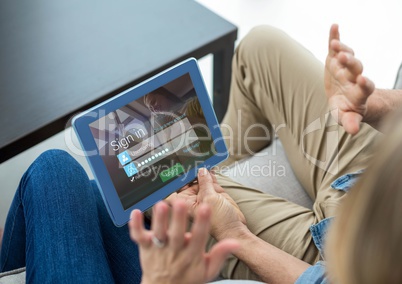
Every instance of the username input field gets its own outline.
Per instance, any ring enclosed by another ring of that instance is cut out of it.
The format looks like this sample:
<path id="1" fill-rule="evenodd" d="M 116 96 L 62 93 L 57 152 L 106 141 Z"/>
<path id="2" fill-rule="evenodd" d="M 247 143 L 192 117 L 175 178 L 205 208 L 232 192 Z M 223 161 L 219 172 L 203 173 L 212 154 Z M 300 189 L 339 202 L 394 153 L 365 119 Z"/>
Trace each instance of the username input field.
<path id="1" fill-rule="evenodd" d="M 141 156 L 154 149 L 181 135 L 193 127 L 192 126 L 187 118 L 183 118 L 183 119 L 164 129 L 160 131 L 127 150 L 128 153 L 132 159 L 136 159 Z"/>

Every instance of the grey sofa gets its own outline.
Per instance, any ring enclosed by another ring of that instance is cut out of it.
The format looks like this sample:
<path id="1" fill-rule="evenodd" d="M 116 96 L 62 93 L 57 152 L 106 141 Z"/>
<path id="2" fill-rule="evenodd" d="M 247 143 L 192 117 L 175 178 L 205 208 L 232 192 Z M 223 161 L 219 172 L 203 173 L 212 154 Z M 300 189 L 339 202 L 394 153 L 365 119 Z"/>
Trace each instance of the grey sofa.
<path id="1" fill-rule="evenodd" d="M 402 89 L 402 64 L 401 64 L 398 71 L 395 82 L 394 89 Z"/>
<path id="2" fill-rule="evenodd" d="M 250 157 L 226 169 L 226 170 L 222 173 L 231 177 L 238 182 L 254 188 L 259 189 L 267 193 L 287 199 L 303 206 L 311 208 L 312 206 L 312 201 L 298 182 L 288 162 L 282 146 L 279 140 L 275 139 L 271 145 L 260 152 L 262 155 L 258 157 Z M 0 274 L 0 283 L 8 284 L 25 283 L 25 269 L 21 268 L 16 270 Z M 265 167 L 266 170 L 260 175 L 255 175 L 251 180 L 249 177 L 248 170 L 250 166 L 263 166 L 265 165 L 271 165 L 271 167 Z M 267 183 L 267 178 L 270 182 Z"/>
<path id="3" fill-rule="evenodd" d="M 308 208 L 312 208 L 312 201 L 297 180 L 285 155 L 284 150 L 279 140 L 275 139 L 271 145 L 259 152 L 263 155 L 249 157 L 241 161 L 226 169 L 223 173 L 229 176 L 238 182 L 276 196 L 281 197 L 300 205 Z M 4 273 L 0 273 L 0 284 L 12 284 L 25 283 L 25 268 L 21 268 L 16 270 Z M 248 172 L 249 167 L 254 166 L 261 167 L 265 165 L 266 170 L 259 175 L 254 175 L 251 179 Z M 402 63 L 397 74 L 394 89 L 402 89 Z"/>

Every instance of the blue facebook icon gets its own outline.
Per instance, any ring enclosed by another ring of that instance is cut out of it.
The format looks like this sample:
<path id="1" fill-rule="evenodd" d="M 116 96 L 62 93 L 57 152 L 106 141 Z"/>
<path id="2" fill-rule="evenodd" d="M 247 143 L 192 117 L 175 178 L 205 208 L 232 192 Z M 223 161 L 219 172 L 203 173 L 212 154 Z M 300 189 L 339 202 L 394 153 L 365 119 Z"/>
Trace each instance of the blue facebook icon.
<path id="1" fill-rule="evenodd" d="M 123 152 L 117 155 L 118 158 L 122 166 L 123 165 L 124 165 L 131 161 L 131 158 L 128 152 L 126 151 Z"/>
<path id="2" fill-rule="evenodd" d="M 135 165 L 133 164 L 135 163 L 133 163 L 126 165 L 124 168 L 124 169 L 128 177 L 130 177 L 136 174 L 137 172 L 138 174 L 138 171 Z"/>

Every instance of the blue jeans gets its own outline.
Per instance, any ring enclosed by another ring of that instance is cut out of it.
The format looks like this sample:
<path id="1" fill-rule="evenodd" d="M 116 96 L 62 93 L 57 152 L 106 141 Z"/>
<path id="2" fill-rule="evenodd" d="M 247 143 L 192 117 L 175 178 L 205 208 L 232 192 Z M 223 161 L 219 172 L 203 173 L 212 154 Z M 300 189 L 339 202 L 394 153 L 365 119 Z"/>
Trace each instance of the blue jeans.
<path id="1" fill-rule="evenodd" d="M 7 271 L 21 267 L 26 266 L 26 272 L 27 282 L 54 283 L 139 283 L 141 279 L 141 271 L 137 246 L 130 240 L 127 226 L 118 228 L 112 223 L 95 182 L 89 180 L 83 168 L 66 152 L 58 150 L 51 150 L 40 155 L 23 176 L 17 190 L 8 215 L 5 228 L 0 258 L 0 271 Z"/>

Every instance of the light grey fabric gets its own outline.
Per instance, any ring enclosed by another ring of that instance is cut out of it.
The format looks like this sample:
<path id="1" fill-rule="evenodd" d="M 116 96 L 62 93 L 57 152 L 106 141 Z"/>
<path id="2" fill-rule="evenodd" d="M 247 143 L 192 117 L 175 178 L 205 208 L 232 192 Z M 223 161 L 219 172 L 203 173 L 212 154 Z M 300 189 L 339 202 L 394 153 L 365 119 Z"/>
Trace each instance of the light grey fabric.
<path id="1" fill-rule="evenodd" d="M 402 89 L 402 63 L 401 65 L 398 72 L 395 83 L 394 88 L 395 89 Z"/>
<path id="2" fill-rule="evenodd" d="M 234 164 L 227 168 L 223 169 L 223 173 L 231 177 L 236 181 L 247 186 L 255 188 L 275 196 L 281 197 L 300 205 L 311 208 L 313 203 L 297 180 L 285 155 L 283 147 L 279 140 L 275 139 L 271 145 L 258 153 L 258 155 L 252 156 Z M 16 284 L 25 283 L 25 268 L 0 274 L 0 284 Z M 243 280 L 239 281 L 226 280 L 215 282 L 220 284 L 231 283 L 245 284 L 260 283 L 256 282 Z"/>
<path id="3" fill-rule="evenodd" d="M 20 268 L 18 269 L 2 273 L 0 273 L 0 284 L 21 284 L 25 283 L 25 268 Z"/>
<path id="4" fill-rule="evenodd" d="M 275 139 L 270 146 L 264 149 L 257 154 L 235 163 L 230 166 L 230 167 L 222 169 L 222 173 L 229 176 L 234 180 L 242 184 L 259 190 L 269 194 L 283 198 L 300 205 L 311 209 L 313 204 L 311 199 L 300 184 L 295 176 L 287 158 L 282 145 L 278 139 Z"/>

